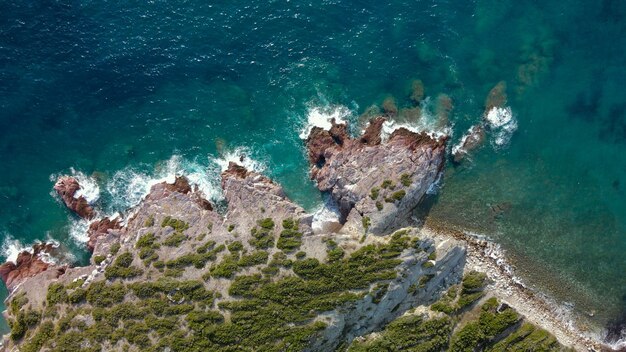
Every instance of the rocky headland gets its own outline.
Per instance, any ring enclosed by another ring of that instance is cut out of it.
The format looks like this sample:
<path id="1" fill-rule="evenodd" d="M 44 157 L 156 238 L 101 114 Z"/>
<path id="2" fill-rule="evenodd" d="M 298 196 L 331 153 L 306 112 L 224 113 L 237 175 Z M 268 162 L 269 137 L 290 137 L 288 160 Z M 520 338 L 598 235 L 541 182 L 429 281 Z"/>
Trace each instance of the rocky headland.
<path id="1" fill-rule="evenodd" d="M 227 209 L 219 210 L 182 176 L 173 183 L 157 183 L 139 205 L 120 217 L 99 219 L 93 207 L 76 193 L 81 187 L 74 178 L 62 177 L 54 188 L 69 209 L 91 221 L 88 246 L 93 253 L 90 266 L 70 267 L 41 260 L 45 245 L 19 255 L 17 262 L 0 265 L 0 274 L 10 291 L 5 314 L 12 331 L 4 340 L 4 350 L 37 351 L 330 351 L 403 350 L 426 351 L 554 351 L 598 348 L 540 307 L 492 254 L 489 243 L 447 231 L 443 225 L 415 221 L 411 216 L 431 187 L 440 179 L 446 159 L 447 137 L 437 138 L 400 128 L 385 139 L 380 135 L 385 116 L 372 119 L 362 135 L 353 139 L 345 124 L 333 121 L 331 129 L 313 128 L 306 141 L 311 175 L 321 192 L 327 192 L 339 211 L 338 219 L 317 219 L 287 197 L 282 187 L 265 176 L 231 162 L 220 178 Z"/>

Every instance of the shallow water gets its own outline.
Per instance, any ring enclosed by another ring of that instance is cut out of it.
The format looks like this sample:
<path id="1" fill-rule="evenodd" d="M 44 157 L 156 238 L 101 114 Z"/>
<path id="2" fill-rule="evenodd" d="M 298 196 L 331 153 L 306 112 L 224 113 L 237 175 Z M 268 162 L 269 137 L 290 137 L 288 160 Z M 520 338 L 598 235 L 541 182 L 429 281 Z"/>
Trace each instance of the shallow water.
<path id="1" fill-rule="evenodd" d="M 626 201 L 626 96 L 621 88 L 625 79 L 626 3 L 616 0 L 590 2 L 470 1 L 389 1 L 385 2 L 311 1 L 249 1 L 242 5 L 221 1 L 213 4 L 192 0 L 183 3 L 88 1 L 27 2 L 7 1 L 0 4 L 0 125 L 0 232 L 5 239 L 5 248 L 27 245 L 38 239 L 54 238 L 73 252 L 78 263 L 87 261 L 74 220 L 51 194 L 51 175 L 76 171 L 95 179 L 100 188 L 98 204 L 107 215 L 124 209 L 139 199 L 151 182 L 175 171 L 193 175 L 211 199 L 218 199 L 219 159 L 238 154 L 241 146 L 256 165 L 285 186 L 290 196 L 311 211 L 320 205 L 322 199 L 308 179 L 302 141 L 298 138 L 312 110 L 344 107 L 352 111 L 351 121 L 372 104 L 380 104 L 387 95 L 394 95 L 399 106 L 407 106 L 411 79 L 422 79 L 430 99 L 425 109 L 433 109 L 439 92 L 451 96 L 456 107 L 450 117 L 456 142 L 467 128 L 481 119 L 486 95 L 495 84 L 504 80 L 517 129 L 497 142 L 495 133 L 471 162 L 447 168 L 444 186 L 431 214 L 454 225 L 493 237 L 510 251 L 524 280 L 543 288 L 582 311 L 596 310 L 595 320 L 602 324 L 619 316 L 626 306 Z M 505 213 L 494 217 L 490 206 L 504 203 Z"/>

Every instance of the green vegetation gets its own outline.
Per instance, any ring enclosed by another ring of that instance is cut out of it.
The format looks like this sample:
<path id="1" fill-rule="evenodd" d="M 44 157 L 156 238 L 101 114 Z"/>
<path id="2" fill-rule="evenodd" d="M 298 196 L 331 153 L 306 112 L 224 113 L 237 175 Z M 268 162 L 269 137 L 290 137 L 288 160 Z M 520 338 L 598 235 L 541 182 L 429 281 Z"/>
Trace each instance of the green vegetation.
<path id="1" fill-rule="evenodd" d="M 462 309 L 470 306 L 484 295 L 482 291 L 486 283 L 486 275 L 475 271 L 472 271 L 464 276 L 462 285 L 452 286 L 442 298 L 431 306 L 431 310 L 439 311 L 448 314 L 448 315 L 456 313 Z"/>
<path id="2" fill-rule="evenodd" d="M 118 256 L 112 264 L 106 267 L 105 272 L 105 277 L 110 280 L 118 278 L 125 279 L 132 278 L 141 275 L 143 272 L 143 270 L 131 265 L 133 261 L 133 255 L 129 252 L 124 252 Z"/>
<path id="3" fill-rule="evenodd" d="M 385 198 L 385 202 L 390 203 L 391 203 L 402 200 L 406 194 L 406 193 L 404 190 L 400 190 L 393 193 L 392 193 L 390 197 Z"/>
<path id="4" fill-rule="evenodd" d="M 293 218 L 289 218 L 282 221 L 283 229 L 280 234 L 276 246 L 280 249 L 286 252 L 291 252 L 295 251 L 300 248 L 302 242 L 302 238 L 303 234 L 300 232 L 298 232 L 298 224 Z"/>
<path id="5" fill-rule="evenodd" d="M 412 180 L 410 175 L 405 173 L 403 175 L 402 173 L 400 180 L 403 186 L 408 187 L 412 184 Z"/>
<path id="6" fill-rule="evenodd" d="M 376 200 L 378 198 L 380 191 L 381 190 L 377 187 L 373 187 L 370 192 L 370 197 L 372 200 Z"/>
<path id="7" fill-rule="evenodd" d="M 210 275 L 215 278 L 230 278 L 239 270 L 238 261 L 239 260 L 238 256 L 230 254 L 232 255 L 224 255 L 222 259 L 219 263 L 215 265 L 210 268 Z"/>
<path id="8" fill-rule="evenodd" d="M 110 254 L 113 256 L 117 255 L 117 254 L 121 247 L 121 244 L 119 242 L 115 242 L 117 243 L 112 244 L 110 248 Z"/>
<path id="9" fill-rule="evenodd" d="M 178 232 L 174 232 L 163 241 L 163 245 L 171 247 L 176 247 L 180 246 L 181 243 L 187 239 L 187 237 L 185 234 Z"/>
<path id="10" fill-rule="evenodd" d="M 18 311 L 27 304 L 28 304 L 28 299 L 25 294 L 26 293 L 21 293 L 17 295 L 10 301 L 9 307 L 11 314 L 16 315 L 17 315 Z"/>
<path id="11" fill-rule="evenodd" d="M 227 230 L 228 232 L 232 232 L 235 228 L 235 225 L 234 224 L 230 224 L 229 226 L 228 224 Z"/>
<path id="12" fill-rule="evenodd" d="M 378 211 L 382 211 L 384 207 L 383 203 L 379 201 L 378 200 L 375 204 Z"/>
<path id="13" fill-rule="evenodd" d="M 242 251 L 244 247 L 243 248 L 243 244 L 239 241 L 235 241 L 227 246 L 228 250 L 232 253 Z"/>
<path id="14" fill-rule="evenodd" d="M 498 303 L 496 299 L 492 298 L 482 306 L 480 315 L 477 321 L 472 321 L 468 323 L 459 330 L 452 336 L 450 346 L 450 351 L 472 351 L 481 344 L 487 343 L 493 340 L 494 338 L 519 322 L 520 318 L 518 314 L 512 309 L 507 307 L 498 312 L 497 309 Z"/>
<path id="15" fill-rule="evenodd" d="M 366 216 L 365 216 L 363 217 L 362 218 L 362 225 L 365 231 L 366 233 L 371 225 L 371 221 L 370 217 Z"/>
<path id="16" fill-rule="evenodd" d="M 96 265 L 100 265 L 106 258 L 106 256 L 102 255 L 97 255 L 93 257 L 93 260 Z"/>
<path id="17" fill-rule="evenodd" d="M 448 344 L 449 335 L 452 330 L 452 323 L 449 318 L 444 318 L 427 320 L 421 316 L 415 315 L 401 317 L 391 322 L 380 334 L 376 339 L 369 339 L 362 342 L 354 341 L 347 351 L 351 352 L 386 351 L 445 351 Z"/>
<path id="18" fill-rule="evenodd" d="M 256 251 L 246 255 L 242 256 L 236 264 L 240 267 L 248 267 L 262 264 L 266 264 L 269 256 L 266 251 Z"/>
<path id="19" fill-rule="evenodd" d="M 257 222 L 258 226 L 251 229 L 251 234 L 253 238 L 249 242 L 252 246 L 258 249 L 268 249 L 274 246 L 274 238 L 272 230 L 273 230 L 275 226 L 274 221 L 270 218 L 265 218 Z"/>
<path id="20" fill-rule="evenodd" d="M 154 225 L 155 221 L 154 217 L 151 215 L 145 220 L 144 225 L 144 227 L 152 227 Z"/>
<path id="21" fill-rule="evenodd" d="M 46 298 L 47 305 L 53 305 L 66 302 L 68 297 L 67 296 L 67 292 L 65 288 L 62 284 L 58 283 L 53 283 L 49 285 Z"/>
<path id="22" fill-rule="evenodd" d="M 169 226 L 173 228 L 176 232 L 182 232 L 188 229 L 189 228 L 189 224 L 181 220 L 176 219 L 169 216 L 166 216 L 163 220 L 161 224 L 161 227 L 165 227 Z"/>
<path id="23" fill-rule="evenodd" d="M 383 189 L 388 189 L 392 190 L 396 187 L 393 181 L 387 179 L 383 181 L 380 187 Z"/>

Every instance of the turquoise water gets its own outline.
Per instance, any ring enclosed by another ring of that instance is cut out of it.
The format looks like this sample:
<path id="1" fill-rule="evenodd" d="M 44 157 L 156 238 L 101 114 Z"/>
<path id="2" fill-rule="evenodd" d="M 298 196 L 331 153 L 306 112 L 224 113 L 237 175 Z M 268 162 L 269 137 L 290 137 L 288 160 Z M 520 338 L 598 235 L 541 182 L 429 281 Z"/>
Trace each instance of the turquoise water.
<path id="1" fill-rule="evenodd" d="M 51 175 L 74 172 L 94 179 L 100 188 L 98 206 L 109 215 L 137 202 L 150 181 L 177 169 L 195 177 L 211 197 L 218 199 L 219 159 L 244 150 L 265 172 L 283 184 L 291 197 L 312 211 L 323 201 L 309 180 L 300 132 L 313 108 L 350 108 L 353 121 L 370 106 L 393 94 L 399 106 L 407 106 L 411 79 L 421 79 L 432 102 L 440 92 L 451 96 L 456 106 L 451 118 L 455 142 L 468 127 L 480 120 L 486 95 L 498 81 L 507 81 L 509 102 L 518 126 L 504 145 L 496 146 L 492 137 L 471 162 L 447 167 L 445 184 L 430 214 L 451 224 L 494 238 L 511 253 L 521 277 L 584 312 L 595 310 L 595 320 L 602 325 L 623 315 L 626 304 L 626 202 L 626 96 L 621 89 L 626 78 L 626 43 L 626 3 L 614 0 L 580 2 L 490 1 L 288 1 L 208 2 L 191 0 L 183 2 L 45 1 L 5 1 L 0 4 L 0 81 L 0 231 L 4 239 L 4 256 L 12 246 L 24 246 L 38 239 L 55 239 L 74 254 L 76 262 L 86 262 L 77 223 L 51 194 Z M 494 218 L 489 206 L 506 202 L 508 211 Z"/>

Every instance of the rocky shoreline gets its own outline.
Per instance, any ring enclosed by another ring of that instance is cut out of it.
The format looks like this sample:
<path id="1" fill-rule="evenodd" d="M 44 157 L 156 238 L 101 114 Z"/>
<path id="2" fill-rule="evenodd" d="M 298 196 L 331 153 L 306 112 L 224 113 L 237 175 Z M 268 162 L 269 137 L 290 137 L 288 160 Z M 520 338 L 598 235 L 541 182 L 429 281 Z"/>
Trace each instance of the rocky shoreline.
<path id="1" fill-rule="evenodd" d="M 599 350 L 601 345 L 577 335 L 500 264 L 490 253 L 490 244 L 430 222 L 419 229 L 409 217 L 441 175 L 446 159 L 447 138 L 397 128 L 384 142 L 380 135 L 386 116 L 373 118 L 361 136 L 352 139 L 345 124 L 332 120 L 330 130 L 314 127 L 306 140 L 311 174 L 320 191 L 328 193 L 339 209 L 339 218 L 321 221 L 288 199 L 281 186 L 262 175 L 232 162 L 222 174 L 221 184 L 227 205 L 226 213 L 220 213 L 183 177 L 155 185 L 145 199 L 124 218 L 96 219 L 97 211 L 79 194 L 80 184 L 70 177 L 61 177 L 54 188 L 69 209 L 82 218 L 90 220 L 88 248 L 93 252 L 90 266 L 70 268 L 41 260 L 45 246 L 0 267 L 0 275 L 10 291 L 5 314 L 13 330 L 3 343 L 6 349 L 53 350 L 66 343 L 81 348 L 96 344 L 106 350 L 194 350 L 182 348 L 187 338 L 207 350 L 268 348 L 323 351 L 350 347 L 352 341 L 383 328 L 406 312 L 422 309 L 444 322 L 448 332 L 436 336 L 441 347 L 463 344 L 462 318 L 469 307 L 489 303 L 489 319 L 505 319 L 475 341 L 494 348 L 511 336 L 510 344 L 525 343 L 526 335 L 514 336 L 526 320 L 553 333 L 561 344 L 580 350 Z M 461 307 L 442 314 L 428 309 L 446 293 L 452 294 L 461 281 L 472 281 L 475 272 L 485 272 L 492 283 L 482 289 L 482 279 L 470 289 L 464 287 Z M 161 328 L 139 318 L 146 315 L 174 329 L 170 337 Z M 545 336 L 541 341 L 554 351 L 565 349 Z M 493 296 L 501 301 L 496 308 L 487 300 Z M 271 334 L 252 326 L 273 329 Z M 121 318 L 125 328 L 115 327 Z M 508 306 L 523 314 L 519 318 Z"/>

